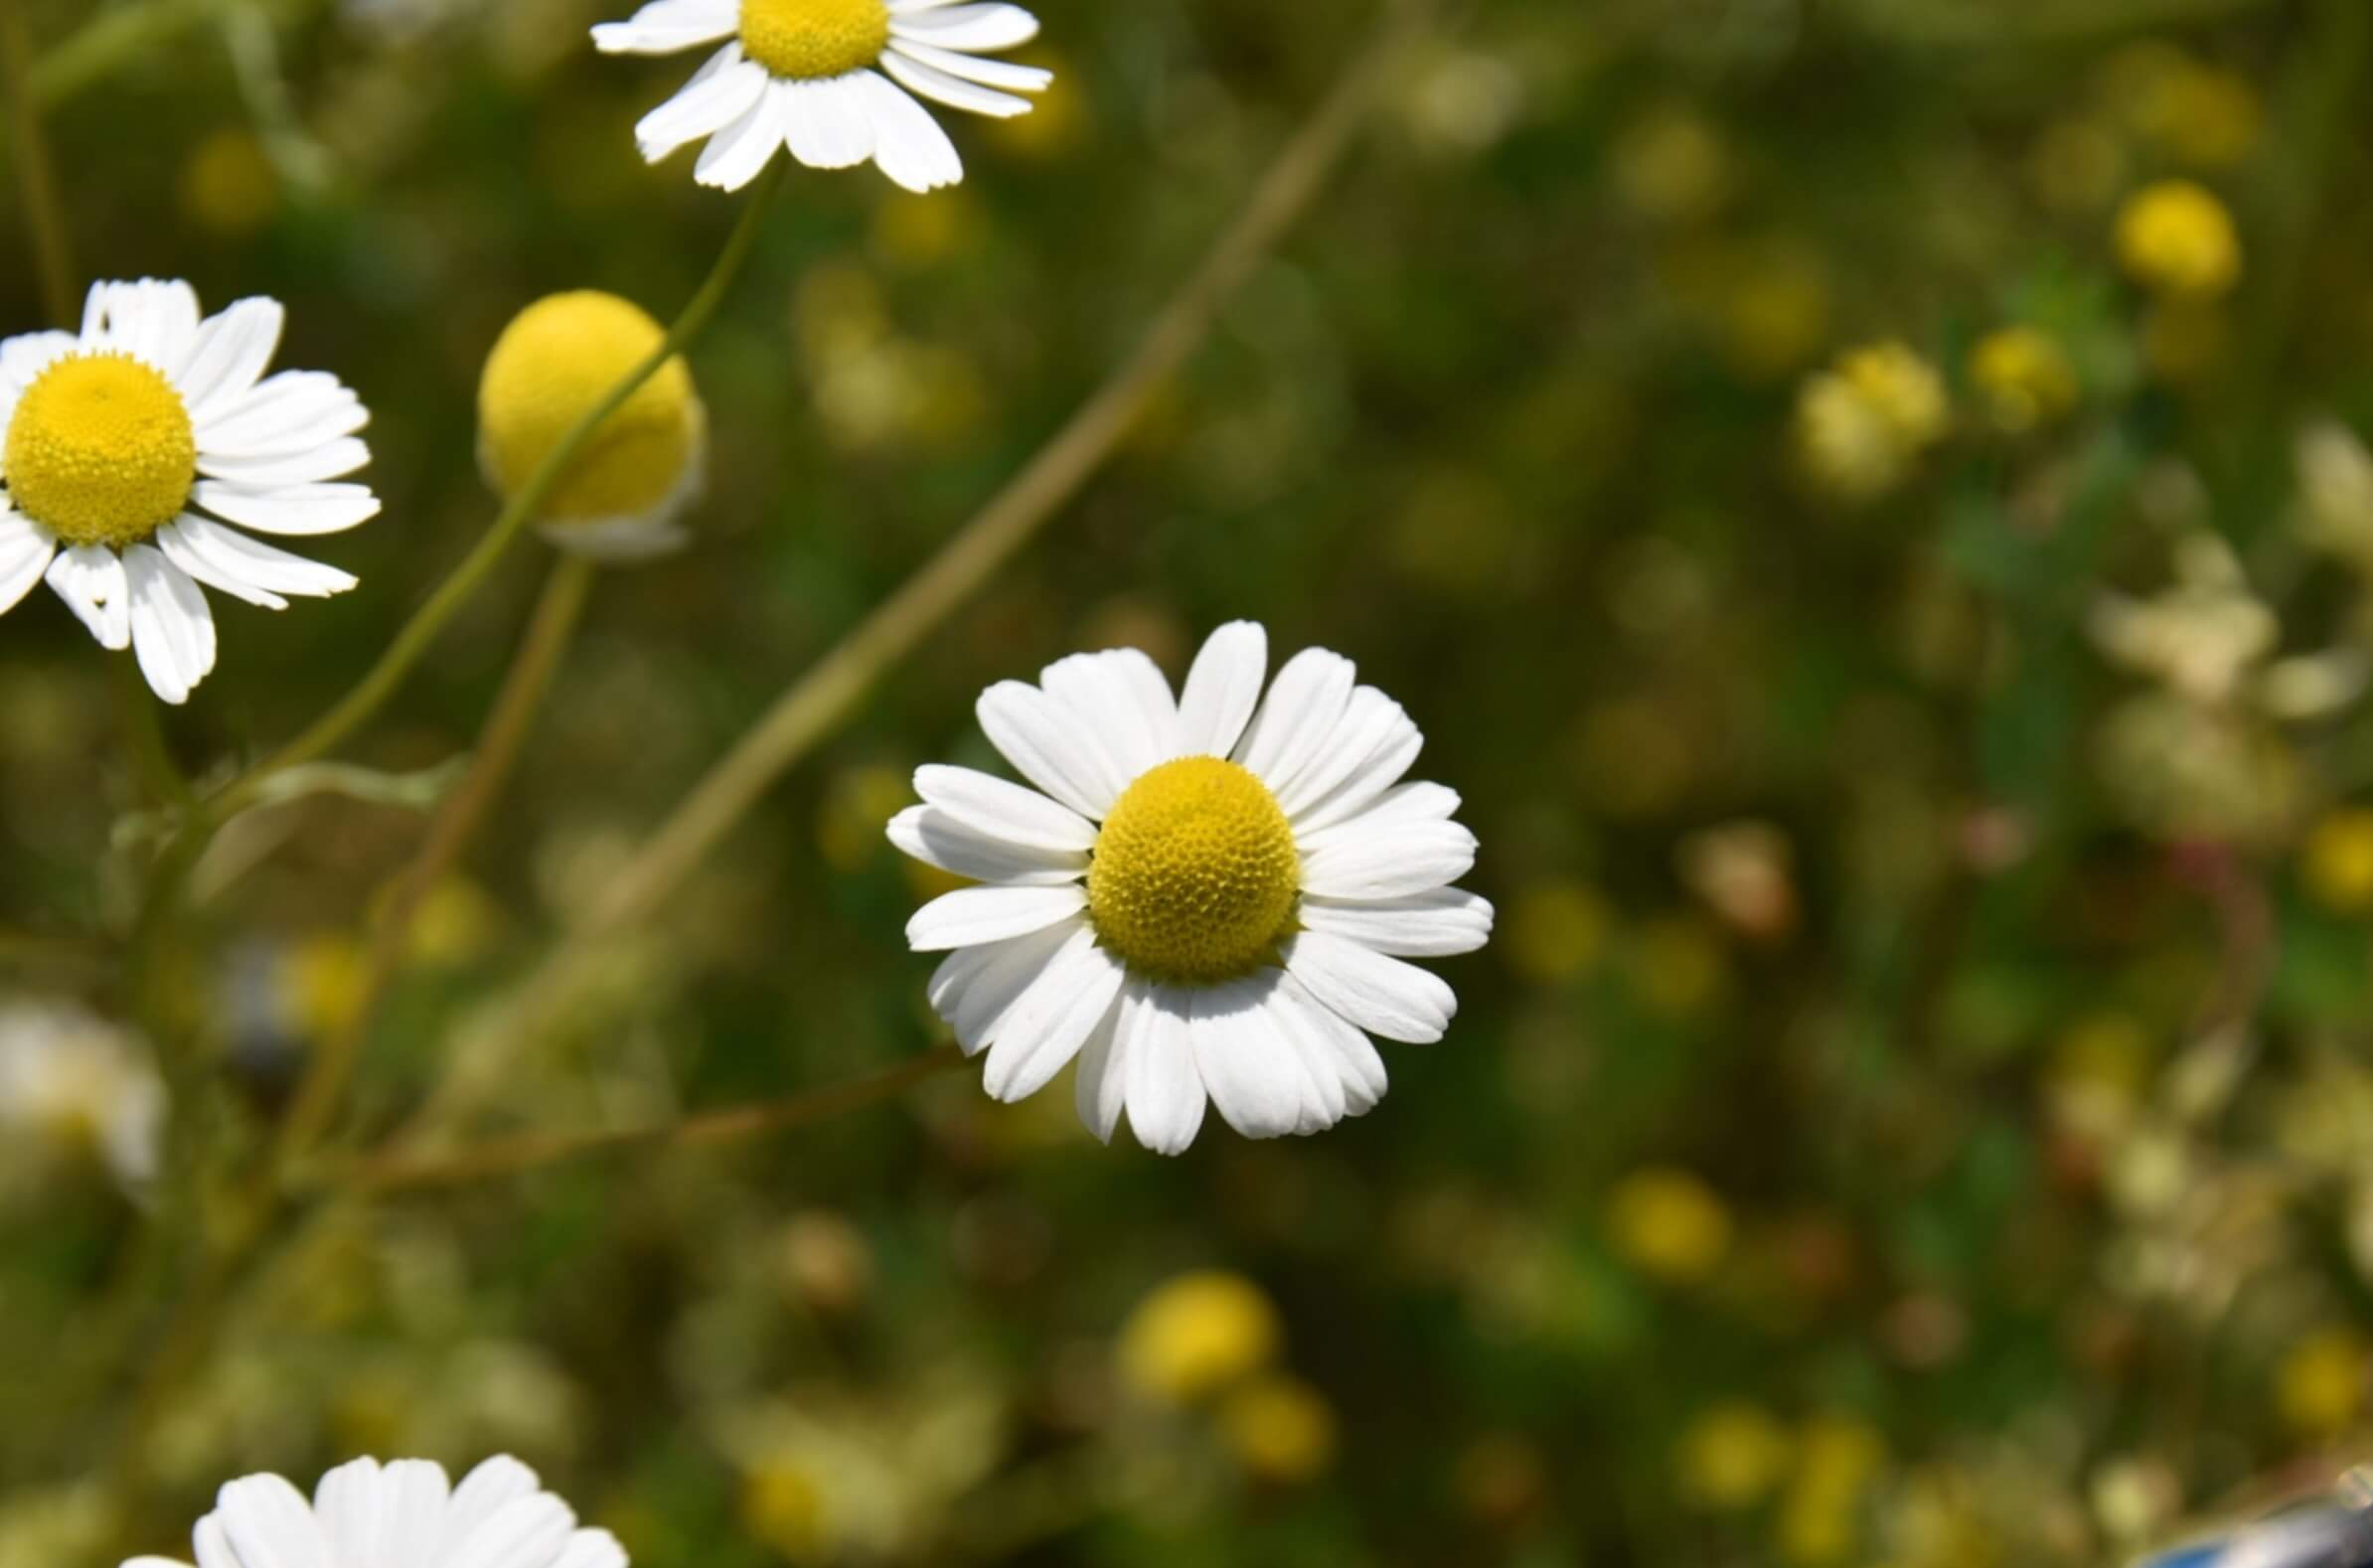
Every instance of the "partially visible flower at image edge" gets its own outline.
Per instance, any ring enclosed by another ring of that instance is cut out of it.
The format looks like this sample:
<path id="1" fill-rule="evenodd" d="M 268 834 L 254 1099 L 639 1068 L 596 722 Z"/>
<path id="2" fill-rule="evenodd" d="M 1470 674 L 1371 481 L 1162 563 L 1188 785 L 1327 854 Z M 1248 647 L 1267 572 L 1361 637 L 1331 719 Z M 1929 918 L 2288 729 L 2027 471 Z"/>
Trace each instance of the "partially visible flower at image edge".
<path id="1" fill-rule="evenodd" d="M 1017 93 L 1043 91 L 1053 78 L 1046 70 L 977 57 L 1027 44 L 1039 30 L 1033 15 L 1002 0 L 652 0 L 626 22 L 596 25 L 591 36 L 601 52 L 664 55 L 726 41 L 679 92 L 636 125 L 637 147 L 654 164 L 686 145 L 708 138 L 694 171 L 697 182 L 731 192 L 758 176 L 780 146 L 806 166 L 835 170 L 872 161 L 894 183 L 919 193 L 961 181 L 963 164 L 947 134 L 916 96 L 1001 119 L 1028 112 L 1032 104 Z"/>
<path id="2" fill-rule="evenodd" d="M 272 298 L 248 297 L 202 321 L 197 296 L 186 282 L 147 279 L 93 284 L 79 332 L 41 331 L 0 342 L 0 612 L 13 607 L 44 577 L 105 649 L 133 648 L 149 685 L 164 702 L 180 705 L 215 666 L 218 634 L 201 583 L 264 608 L 286 608 L 286 595 L 328 596 L 355 586 L 353 575 L 264 545 L 239 530 L 305 537 L 350 529 L 376 515 L 381 504 L 364 484 L 334 483 L 368 463 L 369 450 L 356 436 L 370 417 L 354 392 L 327 373 L 287 371 L 264 377 L 281 335 L 285 311 Z"/>
<path id="3" fill-rule="evenodd" d="M 1423 739 L 1398 703 L 1356 681 L 1350 660 L 1311 648 L 1286 663 L 1262 700 L 1268 642 L 1260 625 L 1236 621 L 1210 635 L 1177 698 L 1155 663 L 1136 649 L 1074 655 L 1045 668 L 1039 686 L 1004 681 L 982 694 L 977 712 L 990 739 L 1035 790 L 963 767 L 923 766 L 914 779 L 924 803 L 892 819 L 888 836 L 905 854 L 986 884 L 946 893 L 916 912 L 906 933 L 915 950 L 952 950 L 929 984 L 930 1001 L 969 1054 L 988 1050 L 984 1087 L 1001 1101 L 1032 1095 L 1077 1056 L 1077 1109 L 1091 1132 L 1108 1141 L 1125 1110 L 1138 1141 L 1160 1154 L 1189 1147 L 1210 1104 L 1247 1138 L 1313 1133 L 1374 1107 L 1386 1089 L 1385 1068 L 1368 1035 L 1420 1043 L 1442 1038 L 1457 1006 L 1449 986 L 1403 958 L 1464 954 L 1486 944 L 1494 916 L 1489 901 L 1451 885 L 1474 864 L 1476 838 L 1452 819 L 1461 797 L 1437 783 L 1400 783 Z"/>
<path id="4" fill-rule="evenodd" d="M 35 1140 L 86 1142 L 121 1186 L 135 1194 L 144 1192 L 157 1175 L 168 1102 L 165 1085 L 145 1041 L 72 1001 L 13 999 L 0 1004 L 0 1142 L 12 1156 Z"/>
<path id="5" fill-rule="evenodd" d="M 453 1487 L 440 1465 L 424 1460 L 355 1460 L 323 1475 L 311 1500 L 278 1475 L 260 1473 L 223 1486 L 214 1510 L 200 1518 L 193 1533 L 198 1568 L 626 1568 L 628 1554 L 607 1530 L 580 1528 L 567 1503 L 544 1489 L 535 1471 L 504 1455 L 483 1462 Z M 127 1560 L 122 1568 L 187 1568 L 173 1559 L 147 1556 Z"/>
<path id="6" fill-rule="evenodd" d="M 521 490 L 577 421 L 666 340 L 665 329 L 637 304 L 606 292 L 583 290 L 551 295 L 528 306 L 502 331 L 485 364 L 479 392 L 479 458 L 487 481 L 506 501 Z M 610 561 L 641 559 L 679 549 L 689 538 L 677 520 L 700 495 L 706 482 L 707 414 L 683 358 L 670 358 L 594 429 L 545 499 L 536 521 L 543 537 L 557 549 Z"/>

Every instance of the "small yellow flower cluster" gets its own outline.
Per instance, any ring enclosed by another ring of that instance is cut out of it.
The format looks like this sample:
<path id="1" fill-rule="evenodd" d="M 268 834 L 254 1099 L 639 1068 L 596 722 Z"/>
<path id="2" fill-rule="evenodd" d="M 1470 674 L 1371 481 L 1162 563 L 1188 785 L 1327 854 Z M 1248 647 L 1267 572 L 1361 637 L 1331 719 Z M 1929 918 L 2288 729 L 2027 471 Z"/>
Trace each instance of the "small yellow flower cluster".
<path id="1" fill-rule="evenodd" d="M 2005 434 L 2020 435 L 2058 420 L 2076 406 L 2080 389 L 2074 366 L 2058 340 L 2036 327 L 2017 325 L 1999 329 L 1982 338 L 1972 351 L 1969 363 L 1969 379 L 1978 393 L 1989 421 Z"/>
<path id="2" fill-rule="evenodd" d="M 1217 1270 L 1197 1270 L 1173 1277 L 1142 1300 L 1123 1325 L 1114 1352 L 1123 1385 L 1142 1399 L 1167 1407 L 1208 1406 L 1214 1432 L 1249 1476 L 1269 1484 L 1289 1485 L 1312 1481 L 1333 1463 L 1338 1425 L 1332 1408 L 1315 1387 L 1274 1365 L 1284 1344 L 1282 1322 L 1268 1296 L 1244 1276 Z"/>
<path id="3" fill-rule="evenodd" d="M 1806 379 L 1797 402 L 1797 432 L 1800 454 L 1810 477 L 1823 490 L 1851 503 L 1873 500 L 1901 486 L 1925 452 L 1946 434 L 1952 413 L 1944 383 L 1930 364 L 1899 342 L 1887 341 L 1843 353 L 1831 368 Z"/>
<path id="4" fill-rule="evenodd" d="M 2118 216 L 2115 238 L 2120 262 L 2135 280 L 2165 301 L 2194 302 L 2212 300 L 2230 292 L 2242 276 L 2243 260 L 2240 241 L 2229 212 L 2213 194 L 2195 182 L 2169 179 L 2145 187 L 2131 197 Z"/>
<path id="5" fill-rule="evenodd" d="M 1697 1284 L 1711 1276 L 1729 1254 L 1733 1233 L 1732 1215 L 1718 1193 L 1697 1175 L 1677 1168 L 1652 1167 L 1636 1171 L 1618 1183 L 1606 1207 L 1609 1242 L 1618 1255 L 1645 1274 L 1669 1285 Z"/>

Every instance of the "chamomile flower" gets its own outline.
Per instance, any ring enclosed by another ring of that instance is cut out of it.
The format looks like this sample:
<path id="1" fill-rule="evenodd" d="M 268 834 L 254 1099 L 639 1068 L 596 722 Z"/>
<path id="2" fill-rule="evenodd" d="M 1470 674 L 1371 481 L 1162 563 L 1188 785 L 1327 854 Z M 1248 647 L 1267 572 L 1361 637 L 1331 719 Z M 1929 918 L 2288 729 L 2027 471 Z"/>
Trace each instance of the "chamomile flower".
<path id="1" fill-rule="evenodd" d="M 1077 1056 L 1077 1109 L 1097 1137 L 1109 1140 L 1125 1108 L 1138 1141 L 1160 1154 L 1185 1151 L 1201 1127 L 1207 1102 L 1247 1138 L 1315 1132 L 1373 1107 L 1386 1089 L 1386 1070 L 1368 1035 L 1418 1042 L 1440 1039 L 1457 1008 L 1448 985 L 1402 959 L 1472 952 L 1490 936 L 1491 904 L 1451 884 L 1473 865 L 1476 839 L 1452 819 L 1460 797 L 1440 784 L 1400 782 L 1423 741 L 1399 705 L 1356 679 L 1351 661 L 1318 648 L 1288 661 L 1262 701 L 1268 646 L 1261 626 L 1238 621 L 1207 639 L 1179 698 L 1141 651 L 1073 655 L 1044 669 L 1039 686 L 1004 681 L 982 694 L 977 712 L 990 739 L 1035 790 L 963 767 L 924 766 L 914 780 L 924 803 L 891 820 L 888 836 L 906 854 L 982 883 L 935 898 L 907 926 L 915 950 L 949 951 L 928 993 L 968 1053 L 986 1051 L 985 1087 L 1001 1101 L 1031 1095 Z"/>
<path id="2" fill-rule="evenodd" d="M 358 1459 L 323 1475 L 311 1500 L 278 1475 L 258 1474 L 229 1483 L 218 1493 L 216 1508 L 198 1521 L 194 1534 L 196 1561 L 204 1568 L 626 1568 L 627 1554 L 608 1530 L 579 1528 L 570 1506 L 544 1489 L 534 1470 L 506 1456 L 486 1460 L 453 1487 L 442 1467 L 430 1461 Z M 143 1557 L 126 1560 L 122 1568 L 185 1568 L 171 1558 Z"/>
<path id="3" fill-rule="evenodd" d="M 202 321 L 196 295 L 186 282 L 146 280 L 93 285 L 79 333 L 42 332 L 0 340 L 0 612 L 12 607 L 44 577 L 106 649 L 132 648 L 151 687 L 164 702 L 180 705 L 216 664 L 217 632 L 201 583 L 264 608 L 284 609 L 287 595 L 326 596 L 353 587 L 354 576 L 263 544 L 240 530 L 306 537 L 349 529 L 376 515 L 381 505 L 366 485 L 334 482 L 364 466 L 370 453 L 356 435 L 369 418 L 355 393 L 326 372 L 264 373 L 282 334 L 283 307 L 271 298 L 248 297 Z"/>
<path id="4" fill-rule="evenodd" d="M 484 367 L 479 395 L 479 448 L 482 467 L 492 487 L 507 499 L 526 484 L 571 427 L 666 339 L 663 327 L 638 306 L 614 295 L 586 290 L 552 295 L 529 306 L 500 335 Z M 640 559 L 673 550 L 688 538 L 676 521 L 703 490 L 706 466 L 706 413 L 682 357 L 669 359 L 595 428 L 542 504 L 538 530 L 556 548 L 608 560 Z"/>
<path id="5" fill-rule="evenodd" d="M 1030 12 L 998 0 L 651 0 L 627 22 L 596 25 L 591 34 L 601 52 L 661 55 L 725 42 L 685 87 L 636 125 L 637 143 L 647 161 L 656 163 L 687 144 L 708 138 L 694 171 L 697 182 L 730 191 L 748 184 L 781 147 L 810 168 L 845 168 L 872 160 L 890 180 L 917 193 L 958 182 L 964 170 L 952 142 L 917 97 L 1000 118 L 1026 114 L 1032 104 L 1019 93 L 1040 92 L 1052 79 L 1048 71 L 977 57 L 1016 47 L 1034 37 L 1039 26 Z"/>

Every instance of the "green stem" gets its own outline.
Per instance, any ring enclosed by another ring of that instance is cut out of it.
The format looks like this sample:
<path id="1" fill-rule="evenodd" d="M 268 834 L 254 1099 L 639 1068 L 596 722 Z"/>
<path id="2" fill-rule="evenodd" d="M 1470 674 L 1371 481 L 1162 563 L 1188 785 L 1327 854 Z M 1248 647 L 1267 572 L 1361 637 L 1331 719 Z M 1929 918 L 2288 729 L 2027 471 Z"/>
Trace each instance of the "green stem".
<path id="1" fill-rule="evenodd" d="M 529 524 L 597 427 L 705 328 L 751 249 L 765 209 L 781 178 L 785 160 L 776 159 L 751 191 L 734 229 L 710 275 L 668 331 L 662 343 L 579 417 L 516 493 L 478 544 L 397 634 L 385 654 L 348 695 L 281 750 L 223 788 L 205 804 L 219 818 L 249 802 L 258 783 L 271 774 L 316 758 L 338 746 L 380 709 L 463 605 L 485 581 L 510 546 Z"/>
<path id="2" fill-rule="evenodd" d="M 69 235 L 47 152 L 47 145 L 30 81 L 33 74 L 23 8 L 12 2 L 0 8 L 0 96 L 7 100 L 15 163 L 47 312 L 54 326 L 71 329 L 78 318 Z"/>
<path id="3" fill-rule="evenodd" d="M 163 730 L 157 703 L 143 681 L 133 657 L 128 652 L 108 659 L 128 743 L 148 796 L 173 806 L 188 806 L 192 796 L 188 783 L 173 760 Z"/>

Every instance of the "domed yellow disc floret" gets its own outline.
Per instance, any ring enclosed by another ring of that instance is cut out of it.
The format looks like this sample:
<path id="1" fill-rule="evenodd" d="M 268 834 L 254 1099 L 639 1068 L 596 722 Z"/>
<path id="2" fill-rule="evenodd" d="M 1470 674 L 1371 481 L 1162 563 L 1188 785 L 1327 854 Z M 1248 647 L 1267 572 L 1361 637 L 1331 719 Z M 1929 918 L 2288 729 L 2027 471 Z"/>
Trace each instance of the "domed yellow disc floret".
<path id="1" fill-rule="evenodd" d="M 835 78 L 871 65 L 881 56 L 889 37 L 889 16 L 883 0 L 742 0 L 738 35 L 745 54 L 777 78 L 808 79 Z"/>
<path id="2" fill-rule="evenodd" d="M 179 393 L 161 373 L 142 362 L 118 353 L 69 355 L 44 371 L 24 393 L 10 421 L 2 464 L 12 505 L 70 544 L 121 548 L 141 541 L 177 516 L 188 500 L 195 478 L 196 450 L 192 420 Z"/>
<path id="3" fill-rule="evenodd" d="M 487 360 L 479 394 L 481 460 L 491 483 L 506 497 L 518 492 L 570 428 L 618 381 L 664 341 L 664 330 L 632 302 L 595 290 L 553 295 L 528 307 L 505 329 Z M 683 359 L 671 359 L 598 426 L 542 505 L 541 521 L 562 523 L 649 515 L 679 491 L 705 437 L 705 414 Z"/>
<path id="4" fill-rule="evenodd" d="M 1088 875 L 1091 918 L 1100 940 L 1135 970 L 1173 981 L 1208 983 L 1250 973 L 1293 928 L 1300 865 L 1288 819 L 1269 790 L 1248 770 L 1222 758 L 1198 756 L 1174 760 L 1149 770 L 1123 793 L 1102 825 Z"/>

